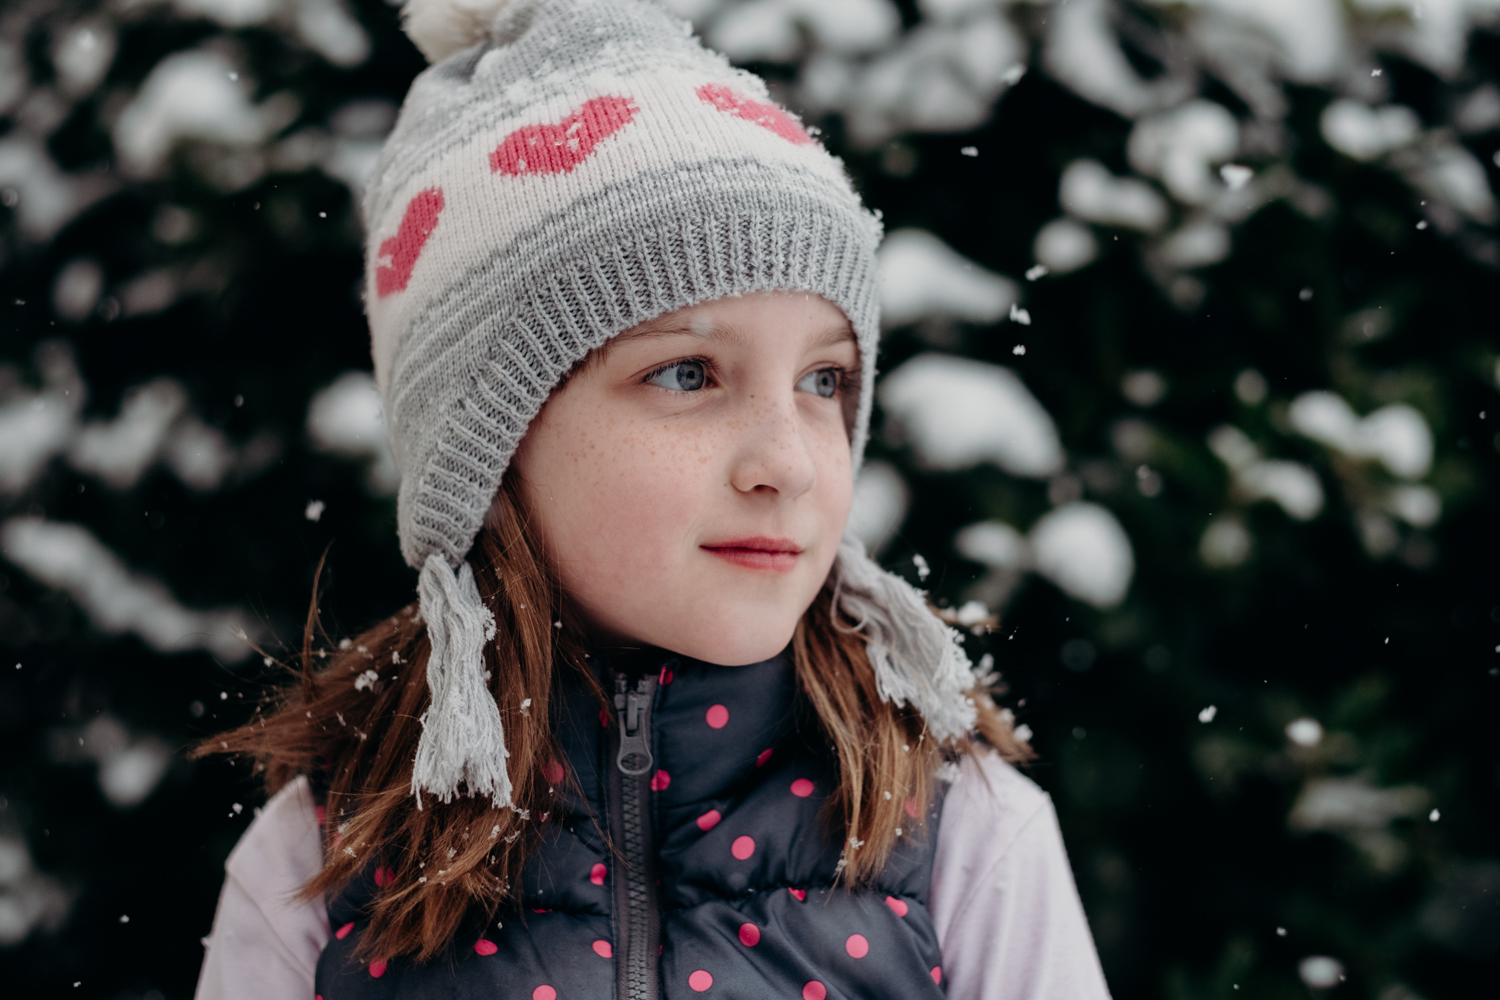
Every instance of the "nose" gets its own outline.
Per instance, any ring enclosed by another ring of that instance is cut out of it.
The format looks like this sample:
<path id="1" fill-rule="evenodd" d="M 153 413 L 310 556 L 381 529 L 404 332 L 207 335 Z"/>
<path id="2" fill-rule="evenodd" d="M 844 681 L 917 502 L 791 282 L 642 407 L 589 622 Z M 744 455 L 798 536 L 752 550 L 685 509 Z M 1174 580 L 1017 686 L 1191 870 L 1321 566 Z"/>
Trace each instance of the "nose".
<path id="1" fill-rule="evenodd" d="M 793 393 L 789 391 L 772 395 L 759 394 L 746 400 L 743 406 L 730 477 L 730 484 L 741 493 L 775 493 L 786 499 L 794 499 L 812 490 L 817 481 L 817 467 Z"/>

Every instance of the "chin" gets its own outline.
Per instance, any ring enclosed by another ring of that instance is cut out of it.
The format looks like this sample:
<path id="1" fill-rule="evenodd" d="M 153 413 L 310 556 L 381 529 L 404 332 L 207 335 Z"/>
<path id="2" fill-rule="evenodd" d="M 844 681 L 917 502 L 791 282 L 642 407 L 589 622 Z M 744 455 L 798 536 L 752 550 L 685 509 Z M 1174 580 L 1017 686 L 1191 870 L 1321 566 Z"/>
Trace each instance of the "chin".
<path id="1" fill-rule="evenodd" d="M 735 622 L 734 628 L 700 629 L 658 638 L 652 644 L 690 658 L 721 666 L 744 666 L 772 659 L 788 647 L 801 615 L 788 612 L 768 614 L 764 608 L 720 608 L 706 614 L 699 620 L 712 623 Z"/>

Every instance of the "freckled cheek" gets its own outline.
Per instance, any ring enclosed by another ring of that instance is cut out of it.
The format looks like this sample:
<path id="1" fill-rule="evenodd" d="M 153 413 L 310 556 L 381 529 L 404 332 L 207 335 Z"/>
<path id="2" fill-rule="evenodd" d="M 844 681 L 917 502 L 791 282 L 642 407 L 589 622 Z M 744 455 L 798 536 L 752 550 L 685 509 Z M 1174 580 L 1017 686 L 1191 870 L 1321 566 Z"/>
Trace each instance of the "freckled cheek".
<path id="1" fill-rule="evenodd" d="M 826 503 L 841 503 L 846 511 L 852 499 L 852 458 L 849 441 L 841 423 L 836 429 L 822 429 L 813 436 L 812 450 L 820 471 L 820 487 Z"/>
<path id="2" fill-rule="evenodd" d="M 580 493 L 570 505 L 578 516 L 568 525 L 569 547 L 588 553 L 596 571 L 628 570 L 627 563 L 660 562 L 667 549 L 680 546 L 701 511 L 705 495 L 712 485 L 714 446 L 700 436 L 675 434 L 657 429 L 639 430 L 623 429 L 579 444 L 573 484 Z"/>

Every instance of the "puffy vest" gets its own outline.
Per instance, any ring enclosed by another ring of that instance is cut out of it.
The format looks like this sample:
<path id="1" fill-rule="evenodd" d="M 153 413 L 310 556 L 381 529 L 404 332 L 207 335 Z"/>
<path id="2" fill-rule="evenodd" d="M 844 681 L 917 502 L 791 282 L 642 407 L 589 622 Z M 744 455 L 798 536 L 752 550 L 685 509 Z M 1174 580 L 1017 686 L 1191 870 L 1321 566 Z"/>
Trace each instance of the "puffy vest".
<path id="1" fill-rule="evenodd" d="M 819 813 L 836 779 L 836 768 L 786 657 L 730 669 L 655 651 L 591 658 L 616 706 L 610 714 L 577 678 L 560 685 L 553 715 L 565 759 L 543 769 L 559 804 L 545 820 L 544 842 L 524 866 L 521 898 L 489 920 L 475 907 L 444 953 L 424 965 L 404 958 L 364 963 L 352 958 L 378 884 L 373 866 L 328 905 L 332 936 L 317 965 L 316 987 L 319 998 L 514 998 L 522 1000 L 729 998 L 931 998 L 943 996 L 940 948 L 927 903 L 938 819 L 935 808 L 920 831 L 905 831 L 889 861 L 870 887 L 856 891 L 834 885 L 842 847 Z"/>

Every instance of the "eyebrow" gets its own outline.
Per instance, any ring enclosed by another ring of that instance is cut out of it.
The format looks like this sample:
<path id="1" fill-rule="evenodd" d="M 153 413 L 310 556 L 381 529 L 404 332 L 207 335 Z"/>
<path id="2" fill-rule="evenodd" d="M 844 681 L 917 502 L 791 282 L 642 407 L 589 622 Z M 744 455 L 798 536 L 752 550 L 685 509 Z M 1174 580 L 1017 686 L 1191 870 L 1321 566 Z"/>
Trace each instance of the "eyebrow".
<path id="1" fill-rule="evenodd" d="M 608 342 L 612 345 L 649 339 L 676 336 L 690 336 L 700 340 L 711 339 L 732 344 L 743 344 L 753 336 L 742 327 L 731 323 L 715 323 L 708 334 L 700 333 L 693 322 L 674 321 L 660 326 L 650 326 L 630 332 L 619 334 Z M 812 349 L 835 346 L 844 342 L 857 340 L 847 321 L 844 325 L 825 327 L 808 347 Z"/>

